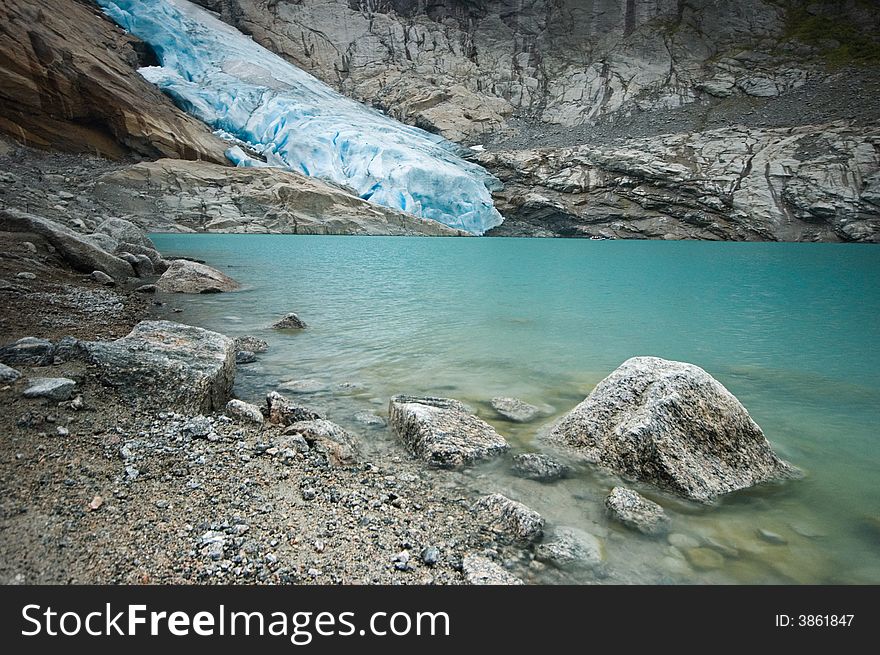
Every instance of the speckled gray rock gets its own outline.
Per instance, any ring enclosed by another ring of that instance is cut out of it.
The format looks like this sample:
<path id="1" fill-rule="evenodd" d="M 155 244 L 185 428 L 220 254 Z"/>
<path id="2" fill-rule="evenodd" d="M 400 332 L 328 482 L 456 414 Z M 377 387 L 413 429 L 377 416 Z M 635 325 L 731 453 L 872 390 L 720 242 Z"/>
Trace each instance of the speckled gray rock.
<path id="1" fill-rule="evenodd" d="M 546 455 L 539 453 L 523 453 L 513 457 L 512 473 L 519 477 L 544 482 L 549 482 L 558 480 L 570 475 L 571 468 Z"/>
<path id="2" fill-rule="evenodd" d="M 267 402 L 268 418 L 271 423 L 283 425 L 289 425 L 293 423 L 318 419 L 322 419 L 324 417 L 318 412 L 292 402 L 281 394 L 277 392 L 273 391 L 268 393 L 266 398 Z"/>
<path id="3" fill-rule="evenodd" d="M 250 335 L 245 335 L 243 336 L 235 337 L 234 341 L 236 349 L 239 350 L 249 351 L 255 353 L 260 353 L 265 352 L 270 348 L 266 341 Z"/>
<path id="4" fill-rule="evenodd" d="M 19 371 L 4 364 L 0 363 L 0 382 L 6 383 L 15 381 L 19 379 L 21 375 Z"/>
<path id="5" fill-rule="evenodd" d="M 539 513 L 516 501 L 512 500 L 501 494 L 495 493 L 482 498 L 472 506 L 472 511 L 491 529 L 515 541 L 524 542 L 531 542 L 540 540 L 543 535 L 545 522 Z"/>
<path id="6" fill-rule="evenodd" d="M 207 413 L 225 408 L 230 396 L 235 372 L 235 351 L 232 339 L 224 335 L 196 327 L 165 321 L 142 321 L 136 325 L 126 337 L 110 342 L 80 342 L 87 359 L 97 365 L 100 377 L 104 383 L 118 388 L 137 402 L 146 406 Z"/>
<path id="7" fill-rule="evenodd" d="M 462 569 L 466 582 L 473 585 L 523 585 L 522 580 L 506 570 L 499 564 L 481 555 L 471 553 L 464 556 L 462 560 Z"/>
<path id="8" fill-rule="evenodd" d="M 297 314 L 291 312 L 280 320 L 273 324 L 272 328 L 279 329 L 304 329 L 308 326 L 303 320 L 299 318 Z"/>
<path id="9" fill-rule="evenodd" d="M 581 567 L 587 567 L 591 568 L 601 565 L 605 558 L 602 542 L 592 534 L 573 527 L 557 527 L 554 532 L 552 539 L 541 544 L 536 548 L 535 555 L 541 561 L 550 563 L 560 568 Z"/>
<path id="10" fill-rule="evenodd" d="M 238 399 L 232 399 L 226 405 L 225 411 L 228 416 L 247 422 L 261 424 L 264 422 L 264 418 L 259 408 L 254 405 Z"/>
<path id="11" fill-rule="evenodd" d="M 796 475 L 797 470 L 776 456 L 761 430 L 738 400 L 714 378 L 697 366 L 650 357 L 635 357 L 627 361 L 601 382 L 587 398 L 556 424 L 545 438 L 552 444 L 562 447 L 585 460 L 625 476 L 654 484 L 686 498 L 708 503 L 720 495 L 767 481 Z"/>
<path id="12" fill-rule="evenodd" d="M 91 279 L 97 282 L 106 286 L 111 286 L 115 285 L 115 282 L 112 277 L 111 277 L 102 271 L 96 270 L 90 274 Z"/>
<path id="13" fill-rule="evenodd" d="M 49 340 L 33 337 L 24 337 L 10 344 L 0 347 L 0 363 L 35 366 L 46 365 L 52 363 L 55 347 Z"/>
<path id="14" fill-rule="evenodd" d="M 301 434 L 311 448 L 316 444 L 323 447 L 329 455 L 331 463 L 339 465 L 355 463 L 357 459 L 358 444 L 356 438 L 339 425 L 324 419 L 315 419 L 292 423 L 284 432 Z"/>
<path id="15" fill-rule="evenodd" d="M 509 449 L 508 442 L 488 424 L 472 414 L 464 404 L 454 400 L 441 398 L 402 396 L 394 396 L 389 403 L 389 424 L 394 432 L 411 454 L 424 460 L 430 465 L 442 468 L 455 468 L 501 455 Z"/>
<path id="16" fill-rule="evenodd" d="M 62 401 L 67 400 L 71 397 L 76 386 L 76 381 L 66 378 L 32 378 L 28 387 L 24 390 L 23 395 L 27 398 L 45 398 L 55 401 Z"/>
<path id="17" fill-rule="evenodd" d="M 158 289 L 163 292 L 180 293 L 212 293 L 232 291 L 237 289 L 241 286 L 233 279 L 221 272 L 209 266 L 187 260 L 174 260 L 169 264 L 168 268 L 159 279 L 157 285 Z"/>
<path id="18" fill-rule="evenodd" d="M 235 360 L 236 358 L 236 364 L 244 364 L 256 362 L 257 358 L 254 352 L 246 350 L 237 350 Z"/>
<path id="19" fill-rule="evenodd" d="M 127 220 L 119 218 L 109 218 L 104 221 L 96 228 L 96 232 L 106 234 L 119 243 L 130 243 L 155 250 L 155 245 L 149 238 L 144 230 L 136 225 Z"/>
<path id="20" fill-rule="evenodd" d="M 605 500 L 606 511 L 611 518 L 642 533 L 651 535 L 663 533 L 666 529 L 668 519 L 662 507 L 656 503 L 645 498 L 633 490 L 623 487 L 614 487 Z"/>
<path id="21" fill-rule="evenodd" d="M 531 421 L 538 415 L 539 409 L 519 399 L 510 397 L 496 397 L 491 399 L 491 405 L 496 412 L 503 417 L 511 421 L 523 423 Z"/>

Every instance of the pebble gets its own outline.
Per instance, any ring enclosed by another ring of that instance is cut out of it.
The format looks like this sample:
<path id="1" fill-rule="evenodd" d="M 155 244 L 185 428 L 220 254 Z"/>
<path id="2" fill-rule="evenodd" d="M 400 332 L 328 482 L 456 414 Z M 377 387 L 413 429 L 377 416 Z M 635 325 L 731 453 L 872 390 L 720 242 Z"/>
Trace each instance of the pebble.
<path id="1" fill-rule="evenodd" d="M 421 551 L 421 558 L 423 563 L 428 566 L 432 566 L 436 564 L 439 560 L 440 556 L 440 552 L 438 548 L 434 546 L 428 546 Z"/>
<path id="2" fill-rule="evenodd" d="M 66 427 L 62 426 L 58 426 L 56 429 L 57 435 L 61 437 L 65 437 L 69 436 L 70 432 L 69 431 Z"/>
<path id="3" fill-rule="evenodd" d="M 25 271 L 19 272 L 16 276 L 16 278 L 20 279 L 31 280 L 35 280 L 37 277 L 35 273 Z"/>

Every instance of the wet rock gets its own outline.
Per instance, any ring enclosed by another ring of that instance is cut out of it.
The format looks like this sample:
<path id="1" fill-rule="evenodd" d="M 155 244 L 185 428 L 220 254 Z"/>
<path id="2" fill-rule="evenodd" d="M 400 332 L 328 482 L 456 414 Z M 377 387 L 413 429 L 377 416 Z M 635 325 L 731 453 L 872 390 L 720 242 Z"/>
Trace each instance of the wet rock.
<path id="1" fill-rule="evenodd" d="M 157 286 L 160 291 L 175 293 L 212 293 L 233 291 L 241 287 L 236 281 L 223 273 L 209 266 L 187 260 L 178 259 L 171 262 L 166 270 L 159 279 Z"/>
<path id="2" fill-rule="evenodd" d="M 519 477 L 544 482 L 552 482 L 567 477 L 572 470 L 566 465 L 561 463 L 546 455 L 538 453 L 525 453 L 514 456 L 512 472 Z"/>
<path id="3" fill-rule="evenodd" d="M 136 225 L 127 220 L 119 218 L 107 218 L 96 228 L 96 232 L 106 234 L 119 243 L 129 243 L 138 245 L 142 247 L 155 250 L 155 245 L 149 238 L 144 230 Z"/>
<path id="4" fill-rule="evenodd" d="M 13 382 L 17 380 L 21 377 L 21 373 L 19 371 L 4 364 L 0 363 L 0 382 L 5 383 Z"/>
<path id="5" fill-rule="evenodd" d="M 102 271 L 117 280 L 124 280 L 133 275 L 133 269 L 129 263 L 103 250 L 87 240 L 87 238 L 54 221 L 30 214 L 11 209 L 9 210 L 0 210 L 0 230 L 14 232 L 31 232 L 41 235 L 55 248 L 60 256 L 75 270 L 87 273 L 97 270 Z"/>
<path id="6" fill-rule="evenodd" d="M 306 379 L 302 380 L 292 380 L 278 385 L 285 390 L 297 394 L 309 394 L 329 391 L 331 386 L 327 383 L 319 380 L 311 379 Z"/>
<path id="7" fill-rule="evenodd" d="M 257 358 L 254 352 L 245 350 L 237 350 L 235 358 L 236 364 L 244 364 L 256 362 Z"/>
<path id="8" fill-rule="evenodd" d="M 464 556 L 462 560 L 462 570 L 467 583 L 473 585 L 522 585 L 523 581 L 495 562 L 481 555 L 471 553 Z"/>
<path id="9" fill-rule="evenodd" d="M 387 423 L 385 419 L 369 411 L 359 411 L 353 417 L 356 422 L 369 427 L 383 427 L 387 425 Z"/>
<path id="10" fill-rule="evenodd" d="M 25 337 L 0 348 L 0 362 L 7 364 L 14 364 L 32 366 L 39 366 L 51 364 L 53 359 L 55 346 L 50 341 L 34 337 Z"/>
<path id="11" fill-rule="evenodd" d="M 45 398 L 55 401 L 64 401 L 70 399 L 76 386 L 76 381 L 66 378 L 32 378 L 30 384 L 23 392 L 24 397 L 29 398 Z"/>
<path id="12" fill-rule="evenodd" d="M 146 284 L 138 286 L 134 289 L 136 293 L 151 294 L 155 294 L 158 290 L 157 285 L 153 284 Z"/>
<path id="13" fill-rule="evenodd" d="M 776 456 L 760 429 L 737 399 L 717 381 L 697 366 L 650 357 L 637 357 L 628 360 L 598 385 L 586 399 L 554 426 L 547 438 L 551 444 L 563 447 L 588 462 L 600 465 L 624 476 L 651 483 L 692 500 L 709 502 L 719 495 L 771 480 L 794 476 L 797 470 Z"/>
<path id="14" fill-rule="evenodd" d="M 652 535 L 664 532 L 668 521 L 666 514 L 661 506 L 645 498 L 633 490 L 623 487 L 614 487 L 611 492 L 606 498 L 605 504 L 608 515 L 615 520 L 644 534 Z"/>
<path id="15" fill-rule="evenodd" d="M 106 286 L 114 286 L 115 284 L 114 279 L 102 271 L 96 270 L 90 274 L 91 279 L 97 282 Z"/>
<path id="16" fill-rule="evenodd" d="M 700 547 L 700 543 L 697 539 L 689 535 L 678 533 L 672 533 L 667 536 L 667 540 L 669 544 L 683 551 L 688 549 Z"/>
<path id="17" fill-rule="evenodd" d="M 116 387 L 139 404 L 160 408 L 171 408 L 205 413 L 224 408 L 230 396 L 235 372 L 233 340 L 221 334 L 196 327 L 165 321 L 141 321 L 126 337 L 110 342 L 81 342 L 86 358 L 97 367 L 103 383 Z"/>
<path id="18" fill-rule="evenodd" d="M 356 439 L 342 427 L 330 421 L 323 419 L 315 419 L 292 423 L 285 432 L 295 432 L 302 435 L 311 448 L 316 444 L 322 446 L 327 452 L 333 464 L 340 465 L 352 464 L 356 461 L 358 445 Z"/>
<path id="19" fill-rule="evenodd" d="M 683 551 L 688 562 L 695 570 L 702 571 L 712 570 L 724 567 L 724 557 L 714 550 L 707 548 L 697 547 L 695 548 L 688 548 Z"/>
<path id="20" fill-rule="evenodd" d="M 394 432 L 411 454 L 424 460 L 431 465 L 443 468 L 455 468 L 501 455 L 509 449 L 508 442 L 488 424 L 470 413 L 465 405 L 455 400 L 428 397 L 394 396 L 389 403 L 389 422 Z"/>
<path id="21" fill-rule="evenodd" d="M 558 527 L 554 532 L 553 539 L 539 545 L 534 553 L 539 560 L 550 563 L 560 568 L 583 567 L 593 568 L 600 565 L 604 560 L 604 551 L 602 543 L 598 538 L 587 532 L 571 527 Z"/>
<path id="22" fill-rule="evenodd" d="M 501 494 L 495 493 L 480 499 L 472 506 L 472 511 L 493 530 L 515 541 L 524 542 L 533 542 L 541 539 L 545 523 L 543 517 L 523 504 L 512 500 Z"/>
<path id="23" fill-rule="evenodd" d="M 267 409 L 269 422 L 287 426 L 295 423 L 314 420 L 323 418 L 323 416 L 318 412 L 292 402 L 277 392 L 272 391 L 267 394 Z"/>
<path id="24" fill-rule="evenodd" d="M 255 353 L 262 353 L 267 351 L 269 347 L 268 343 L 266 341 L 250 335 L 245 335 L 243 336 L 235 337 L 234 342 L 237 350 L 248 351 Z"/>
<path id="25" fill-rule="evenodd" d="M 539 414 L 539 408 L 529 404 L 519 399 L 510 397 L 496 397 L 491 399 L 491 405 L 496 412 L 503 417 L 511 421 L 523 423 L 531 421 Z"/>
<path id="26" fill-rule="evenodd" d="M 308 325 L 294 313 L 288 313 L 285 317 L 273 324 L 272 328 L 279 329 L 305 329 Z"/>
<path id="27" fill-rule="evenodd" d="M 243 421 L 259 424 L 263 424 L 264 418 L 259 408 L 252 404 L 236 399 L 232 399 L 226 405 L 225 411 L 228 416 L 239 419 Z"/>
<path id="28" fill-rule="evenodd" d="M 757 531 L 758 536 L 765 542 L 776 545 L 784 545 L 789 542 L 781 535 L 775 532 L 761 528 L 760 527 Z"/>

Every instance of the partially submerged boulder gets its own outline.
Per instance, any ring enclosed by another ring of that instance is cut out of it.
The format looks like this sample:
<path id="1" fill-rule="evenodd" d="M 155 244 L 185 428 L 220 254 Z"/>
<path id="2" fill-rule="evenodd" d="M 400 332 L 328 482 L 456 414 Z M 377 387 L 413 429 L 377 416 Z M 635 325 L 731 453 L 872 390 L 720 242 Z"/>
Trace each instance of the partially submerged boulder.
<path id="1" fill-rule="evenodd" d="M 697 366 L 653 357 L 635 357 L 625 362 L 599 384 L 587 398 L 556 424 L 545 438 L 591 463 L 597 464 L 623 476 L 650 483 L 692 500 L 709 503 L 717 496 L 773 479 L 792 477 L 798 471 L 776 455 L 761 430 L 738 400 L 714 378 Z"/>
<path id="2" fill-rule="evenodd" d="M 187 260 L 178 259 L 171 262 L 166 270 L 159 279 L 157 285 L 159 291 L 175 293 L 216 293 L 236 290 L 241 286 L 234 280 L 218 270 L 206 265 Z"/>
<path id="3" fill-rule="evenodd" d="M 545 522 L 539 513 L 516 501 L 512 500 L 501 494 L 493 493 L 480 499 L 473 505 L 472 510 L 490 529 L 514 541 L 528 543 L 542 539 Z"/>
<path id="4" fill-rule="evenodd" d="M 249 351 L 255 353 L 260 353 L 268 351 L 269 345 L 266 341 L 250 335 L 245 335 L 234 338 L 236 349 L 240 351 Z"/>
<path id="5" fill-rule="evenodd" d="M 280 393 L 274 391 L 267 393 L 267 415 L 270 423 L 286 426 L 296 423 L 305 421 L 309 421 L 323 418 L 323 416 L 318 412 L 292 402 Z"/>
<path id="6" fill-rule="evenodd" d="M 538 453 L 522 453 L 513 458 L 512 471 L 516 476 L 542 482 L 552 482 L 569 476 L 571 472 L 570 467 L 544 454 Z"/>
<path id="7" fill-rule="evenodd" d="M 571 527 L 558 527 L 554 532 L 553 538 L 539 545 L 536 549 L 535 554 L 537 559 L 551 564 L 559 568 L 575 568 L 579 567 L 592 568 L 601 565 L 605 558 L 602 542 L 595 536 L 582 530 Z"/>
<path id="8" fill-rule="evenodd" d="M 79 342 L 86 358 L 97 366 L 101 378 L 104 383 L 118 388 L 137 403 L 156 408 L 172 408 L 178 411 L 205 413 L 223 409 L 230 397 L 235 371 L 235 351 L 232 339 L 219 333 L 200 328 L 167 321 L 141 321 L 125 337 L 109 342 Z"/>
<path id="9" fill-rule="evenodd" d="M 272 328 L 279 329 L 303 329 L 307 328 L 307 324 L 295 313 L 290 312 L 280 320 L 273 324 Z"/>
<path id="10" fill-rule="evenodd" d="M 464 404 L 454 400 L 441 398 L 402 396 L 392 397 L 389 406 L 389 422 L 393 430 L 409 452 L 430 464 L 442 468 L 455 468 L 498 456 L 506 452 L 510 447 L 506 440 L 487 423 L 472 414 Z"/>
<path id="11" fill-rule="evenodd" d="M 605 500 L 606 511 L 611 518 L 623 524 L 644 534 L 653 535 L 665 532 L 668 519 L 662 507 L 658 504 L 645 498 L 633 490 L 625 487 L 614 487 Z"/>
<path id="12" fill-rule="evenodd" d="M 491 406 L 502 417 L 513 422 L 523 423 L 531 421 L 539 414 L 540 409 L 517 398 L 509 397 L 496 397 L 491 399 Z"/>

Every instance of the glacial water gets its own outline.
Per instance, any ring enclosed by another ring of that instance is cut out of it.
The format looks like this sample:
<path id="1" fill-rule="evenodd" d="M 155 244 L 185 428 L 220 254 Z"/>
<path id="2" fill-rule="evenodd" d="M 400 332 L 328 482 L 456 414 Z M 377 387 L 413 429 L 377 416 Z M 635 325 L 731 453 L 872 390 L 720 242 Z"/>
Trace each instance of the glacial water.
<path id="1" fill-rule="evenodd" d="M 454 397 L 470 404 L 520 451 L 539 450 L 536 434 L 584 398 L 598 381 L 631 355 L 652 355 L 691 362 L 705 368 L 740 398 L 781 456 L 805 470 L 805 479 L 737 493 L 708 508 L 679 501 L 648 487 L 637 488 L 667 507 L 675 537 L 654 539 L 639 536 L 605 520 L 601 501 L 616 478 L 592 469 L 551 485 L 511 477 L 504 461 L 448 476 L 450 480 L 486 492 L 499 491 L 528 504 L 546 516 L 549 528 L 566 524 L 587 530 L 604 539 L 607 565 L 601 572 L 532 569 L 533 580 L 547 582 L 700 583 L 880 583 L 880 249 L 860 245 L 558 240 L 154 234 L 161 252 L 203 259 L 244 283 L 240 292 L 203 296 L 166 296 L 158 314 L 235 335 L 252 334 L 268 340 L 271 349 L 256 363 L 238 367 L 236 394 L 253 401 L 291 381 L 312 381 L 300 401 L 326 410 L 334 420 L 360 434 L 370 452 L 398 448 L 387 428 L 361 426 L 353 416 L 364 411 L 385 415 L 388 398 L 396 392 Z M 548 408 L 546 417 L 521 426 L 496 417 L 487 401 L 495 395 L 513 395 Z M 704 571 L 688 562 L 685 551 L 698 545 L 723 553 L 723 561 Z M 300 333 L 280 333 L 267 327 L 288 311 L 296 311 L 311 327 Z M 779 534 L 786 544 L 770 543 L 757 534 L 759 528 Z"/>

